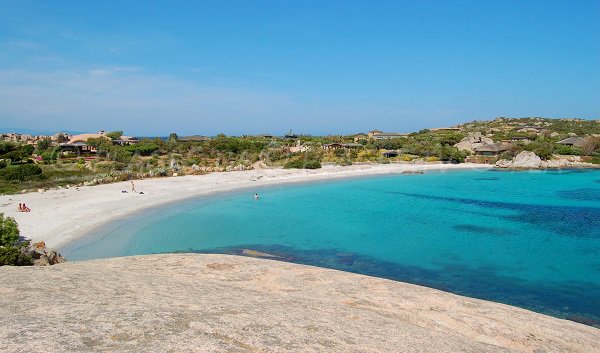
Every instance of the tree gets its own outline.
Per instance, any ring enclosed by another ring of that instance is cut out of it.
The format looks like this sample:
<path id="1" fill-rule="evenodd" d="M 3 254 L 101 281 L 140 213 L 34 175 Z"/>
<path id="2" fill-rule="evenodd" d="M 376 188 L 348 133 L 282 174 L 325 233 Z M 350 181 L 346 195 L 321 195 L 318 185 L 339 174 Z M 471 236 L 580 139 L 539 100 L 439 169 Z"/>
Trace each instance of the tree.
<path id="1" fill-rule="evenodd" d="M 8 153 L 17 149 L 17 144 L 10 142 L 8 142 L 0 141 L 0 155 L 4 155 L 4 154 Z"/>
<path id="2" fill-rule="evenodd" d="M 0 246 L 5 246 L 12 245 L 19 240 L 19 230 L 16 221 L 11 217 L 5 217 L 3 213 L 0 213 Z"/>
<path id="3" fill-rule="evenodd" d="M 13 162 L 19 162 L 31 156 L 35 148 L 31 145 L 19 145 L 14 148 L 8 152 L 0 156 L 0 158 L 5 159 L 9 159 Z"/>
<path id="4" fill-rule="evenodd" d="M 25 254 L 24 250 L 29 246 L 29 242 L 22 242 L 20 239 L 20 233 L 16 221 L 10 217 L 4 217 L 4 214 L 0 213 L 0 266 L 7 265 L 13 265 L 20 266 L 32 264 L 32 258 L 28 255 Z"/>
<path id="5" fill-rule="evenodd" d="M 113 131 L 105 134 L 105 136 L 109 137 L 112 140 L 117 140 L 121 138 L 122 135 L 123 137 L 123 131 Z"/>
<path id="6" fill-rule="evenodd" d="M 175 133 L 171 133 L 168 138 L 169 141 L 177 141 L 178 139 L 178 135 Z"/>
<path id="7" fill-rule="evenodd" d="M 105 155 L 110 151 L 113 146 L 111 140 L 109 140 L 103 137 L 100 137 L 96 138 L 89 138 L 86 142 L 86 144 L 96 149 L 100 155 Z"/>
<path id="8" fill-rule="evenodd" d="M 585 137 L 582 147 L 581 146 L 584 155 L 589 156 L 593 154 L 599 147 L 600 149 L 600 137 L 595 137 L 591 136 L 586 138 Z"/>
<path id="9" fill-rule="evenodd" d="M 46 151 L 50 148 L 52 142 L 50 138 L 43 138 L 39 140 L 37 144 L 37 153 L 40 154 L 41 154 Z"/>

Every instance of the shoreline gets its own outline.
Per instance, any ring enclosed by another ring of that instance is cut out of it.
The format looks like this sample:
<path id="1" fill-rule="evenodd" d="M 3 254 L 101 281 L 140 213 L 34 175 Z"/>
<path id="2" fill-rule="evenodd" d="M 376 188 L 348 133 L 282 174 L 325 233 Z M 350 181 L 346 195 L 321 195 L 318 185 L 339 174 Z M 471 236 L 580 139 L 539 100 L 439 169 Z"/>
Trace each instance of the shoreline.
<path id="1" fill-rule="evenodd" d="M 83 237 L 91 231 L 114 220 L 148 209 L 199 197 L 248 189 L 290 184 L 382 175 L 391 175 L 416 172 L 456 170 L 483 170 L 490 169 L 490 165 L 480 164 L 387 164 L 379 165 L 327 166 L 315 170 L 270 168 L 245 171 L 225 172 L 175 177 L 143 179 L 135 181 L 136 190 L 145 194 L 134 194 L 130 192 L 129 182 L 122 182 L 66 189 L 54 189 L 36 193 L 0 196 L 0 212 L 16 219 L 23 236 L 35 242 L 43 241 L 50 247 L 56 248 L 73 242 Z M 17 212 L 17 204 L 25 202 L 33 211 L 29 213 Z M 123 189 L 129 192 L 122 193 Z"/>

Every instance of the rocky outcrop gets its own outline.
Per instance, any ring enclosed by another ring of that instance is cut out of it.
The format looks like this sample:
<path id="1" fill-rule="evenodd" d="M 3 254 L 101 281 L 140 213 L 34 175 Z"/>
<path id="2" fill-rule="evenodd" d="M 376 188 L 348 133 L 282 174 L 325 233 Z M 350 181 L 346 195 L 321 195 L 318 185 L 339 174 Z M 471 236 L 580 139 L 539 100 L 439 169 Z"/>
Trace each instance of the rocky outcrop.
<path id="1" fill-rule="evenodd" d="M 429 288 L 351 273 L 264 259 L 224 255 L 170 254 L 131 257 L 69 263 L 40 268 L 7 266 L 0 268 L 1 352 L 256 352 L 397 352 L 416 353 L 463 352 L 467 353 L 580 352 L 600 352 L 599 329 L 501 304 L 459 296 Z M 352 254 L 344 254 L 346 261 L 352 261 Z"/>
<path id="2" fill-rule="evenodd" d="M 522 151 L 513 159 L 512 164 L 512 168 L 540 168 L 542 165 L 542 159 L 533 152 L 527 151 Z"/>
<path id="3" fill-rule="evenodd" d="M 490 138 L 484 136 L 479 132 L 471 132 L 458 143 L 453 146 L 462 151 L 467 151 L 472 153 L 479 147 L 486 145 L 491 145 L 495 142 Z"/>
<path id="4" fill-rule="evenodd" d="M 573 166 L 573 163 L 568 160 L 564 158 L 560 158 L 558 159 L 554 159 L 546 161 L 542 161 L 542 168 L 568 168 Z"/>
<path id="5" fill-rule="evenodd" d="M 515 157 L 511 160 L 500 160 L 496 162 L 496 167 L 501 168 L 529 169 L 562 168 L 566 168 L 575 166 L 575 164 L 565 158 L 560 158 L 544 161 L 538 156 L 534 152 L 526 151 L 522 151 Z"/>
<path id="6" fill-rule="evenodd" d="M 503 168 L 509 168 L 532 169 L 537 169 L 542 167 L 542 159 L 533 152 L 527 151 L 522 151 L 516 156 L 511 160 L 500 160 L 496 163 L 496 167 Z"/>
<path id="7" fill-rule="evenodd" d="M 28 248 L 24 251 L 33 258 L 33 266 L 47 266 L 62 263 L 67 261 L 60 253 L 53 249 L 47 248 L 45 242 L 41 241 L 40 242 L 34 243 Z"/>

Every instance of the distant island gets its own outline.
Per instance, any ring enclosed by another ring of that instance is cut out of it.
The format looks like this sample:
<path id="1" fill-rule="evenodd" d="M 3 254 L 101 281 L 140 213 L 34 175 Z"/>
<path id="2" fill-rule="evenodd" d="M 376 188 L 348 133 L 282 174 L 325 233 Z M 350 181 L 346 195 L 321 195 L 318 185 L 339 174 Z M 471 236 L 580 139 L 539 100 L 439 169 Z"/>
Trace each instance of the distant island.
<path id="1" fill-rule="evenodd" d="M 343 136 L 314 136 L 294 133 L 233 136 L 219 135 L 210 137 L 201 135 L 179 136 L 172 132 L 168 138 L 155 138 L 127 136 L 121 131 L 78 134 L 58 133 L 51 135 L 33 135 L 8 132 L 0 134 L 0 193 L 6 194 L 58 187 L 90 185 L 150 177 L 173 176 L 278 167 L 316 169 L 325 164 L 345 166 L 354 164 L 425 163 L 482 163 L 505 167 L 557 168 L 566 167 L 589 167 L 600 166 L 600 120 L 531 118 L 501 118 L 488 121 L 474 121 L 451 127 L 426 129 L 412 133 L 386 132 L 378 130 Z"/>

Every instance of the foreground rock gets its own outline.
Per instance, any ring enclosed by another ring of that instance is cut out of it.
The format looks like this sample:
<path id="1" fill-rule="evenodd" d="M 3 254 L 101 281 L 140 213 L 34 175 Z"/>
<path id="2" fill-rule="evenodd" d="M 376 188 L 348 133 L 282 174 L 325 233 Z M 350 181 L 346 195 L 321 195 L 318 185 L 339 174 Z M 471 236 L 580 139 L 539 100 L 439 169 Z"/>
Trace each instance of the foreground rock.
<path id="1" fill-rule="evenodd" d="M 159 255 L 67 263 L 49 267 L 0 268 L 0 341 L 1 352 L 293 352 L 600 352 L 600 330 L 572 322 L 549 317 L 509 306 L 462 297 L 418 286 L 353 274 L 269 260 L 222 255 L 191 255 Z"/>

